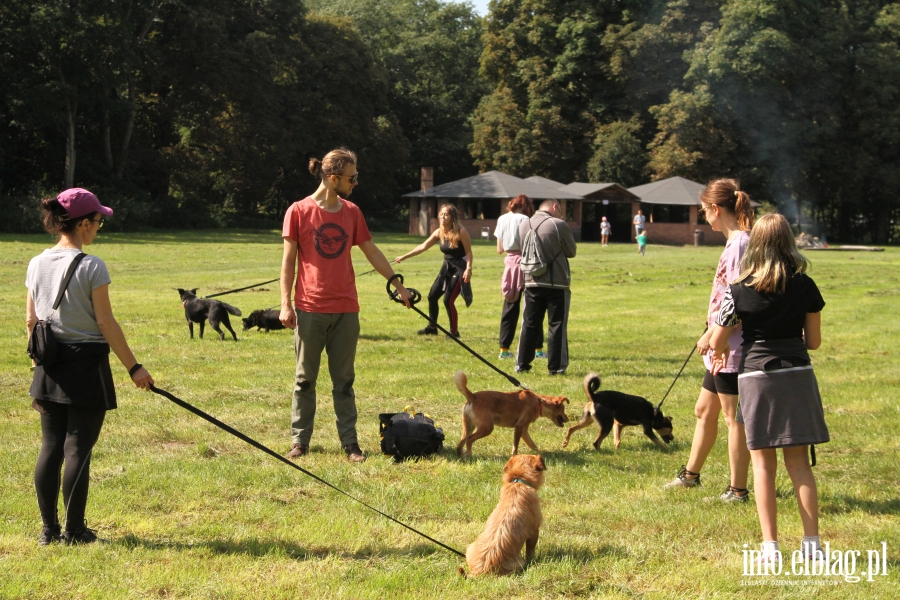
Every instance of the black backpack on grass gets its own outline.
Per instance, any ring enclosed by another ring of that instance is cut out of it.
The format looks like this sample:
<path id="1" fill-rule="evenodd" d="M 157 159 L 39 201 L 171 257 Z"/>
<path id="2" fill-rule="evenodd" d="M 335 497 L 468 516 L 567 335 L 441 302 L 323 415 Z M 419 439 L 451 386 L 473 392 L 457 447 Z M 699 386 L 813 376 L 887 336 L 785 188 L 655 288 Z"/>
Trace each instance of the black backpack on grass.
<path id="1" fill-rule="evenodd" d="M 424 457 L 442 451 L 442 443 L 445 437 L 442 430 L 434 426 L 434 421 L 420 412 L 411 417 L 407 412 L 399 413 L 383 413 L 379 415 L 380 425 L 381 449 L 383 453 L 394 457 L 395 461 L 400 462 L 411 457 Z"/>

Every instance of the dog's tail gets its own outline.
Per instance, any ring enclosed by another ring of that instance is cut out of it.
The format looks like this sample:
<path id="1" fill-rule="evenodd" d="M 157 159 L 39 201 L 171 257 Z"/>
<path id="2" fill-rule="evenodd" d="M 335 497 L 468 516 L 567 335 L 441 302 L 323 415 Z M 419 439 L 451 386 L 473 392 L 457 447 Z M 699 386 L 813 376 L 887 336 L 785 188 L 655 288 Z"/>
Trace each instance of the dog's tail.
<path id="1" fill-rule="evenodd" d="M 221 305 L 222 303 L 223 308 L 225 308 L 227 312 L 235 316 L 242 316 L 242 312 L 237 308 L 230 305 L 226 303 L 222 302 Z"/>
<path id="2" fill-rule="evenodd" d="M 591 372 L 585 376 L 583 381 L 584 391 L 590 400 L 595 400 L 594 394 L 601 388 L 601 378 L 599 374 Z"/>
<path id="3" fill-rule="evenodd" d="M 455 374 L 454 378 L 454 382 L 457 388 L 466 398 L 467 402 L 471 402 L 474 398 L 474 396 L 467 386 L 467 377 L 464 371 L 460 370 Z"/>

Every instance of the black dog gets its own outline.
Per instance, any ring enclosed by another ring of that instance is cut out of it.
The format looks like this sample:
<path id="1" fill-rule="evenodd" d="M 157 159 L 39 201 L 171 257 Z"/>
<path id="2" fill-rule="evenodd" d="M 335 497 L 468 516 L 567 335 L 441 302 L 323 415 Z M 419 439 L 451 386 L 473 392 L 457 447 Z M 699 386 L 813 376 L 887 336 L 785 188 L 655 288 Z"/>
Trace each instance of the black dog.
<path id="1" fill-rule="evenodd" d="M 572 432 L 589 426 L 592 421 L 597 422 L 601 432 L 593 444 L 597 450 L 615 424 L 614 440 L 616 449 L 620 444 L 620 435 L 623 427 L 633 425 L 642 425 L 645 435 L 661 448 L 666 447 L 653 432 L 655 428 L 667 444 L 675 438 L 672 434 L 672 419 L 663 415 L 661 410 L 657 409 L 645 398 L 616 391 L 606 391 L 598 392 L 601 384 L 601 377 L 593 372 L 584 377 L 584 390 L 590 400 L 585 407 L 580 421 L 568 429 L 562 446 L 566 447 Z"/>
<path id="2" fill-rule="evenodd" d="M 203 338 L 205 322 L 208 318 L 211 327 L 219 334 L 220 341 L 224 341 L 225 337 L 219 326 L 220 322 L 231 334 L 236 342 L 237 337 L 230 324 L 229 313 L 236 316 L 242 316 L 240 310 L 226 303 L 212 299 L 201 299 L 196 297 L 197 288 L 186 290 L 177 288 L 181 298 L 190 332 L 191 339 L 193 339 L 193 322 L 199 323 L 199 338 Z"/>
<path id="3" fill-rule="evenodd" d="M 256 326 L 258 331 L 264 328 L 267 333 L 271 330 L 280 330 L 286 328 L 279 320 L 280 311 L 273 309 L 266 310 L 256 310 L 252 312 L 248 318 L 242 318 L 244 331 Z"/>

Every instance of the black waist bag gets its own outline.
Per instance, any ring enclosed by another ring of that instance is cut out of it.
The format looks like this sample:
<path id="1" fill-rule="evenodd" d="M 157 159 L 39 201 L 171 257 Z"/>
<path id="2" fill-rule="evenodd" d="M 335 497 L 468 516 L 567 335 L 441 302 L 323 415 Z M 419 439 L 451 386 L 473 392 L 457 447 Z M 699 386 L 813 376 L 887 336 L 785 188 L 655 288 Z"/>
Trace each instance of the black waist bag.
<path id="1" fill-rule="evenodd" d="M 418 412 L 412 417 L 404 412 L 399 413 L 383 413 L 379 415 L 382 453 L 392 456 L 398 463 L 410 457 L 424 457 L 442 451 L 442 443 L 445 437 L 442 430 L 434 426 L 433 420 Z"/>
<path id="2" fill-rule="evenodd" d="M 27 354 L 34 360 L 37 365 L 44 366 L 52 365 L 56 358 L 58 352 L 57 341 L 52 331 L 49 317 L 45 320 L 39 320 L 34 326 L 28 341 Z M 58 309 L 68 285 L 79 263 L 87 254 L 79 253 L 73 260 L 68 268 L 52 309 L 54 312 Z"/>

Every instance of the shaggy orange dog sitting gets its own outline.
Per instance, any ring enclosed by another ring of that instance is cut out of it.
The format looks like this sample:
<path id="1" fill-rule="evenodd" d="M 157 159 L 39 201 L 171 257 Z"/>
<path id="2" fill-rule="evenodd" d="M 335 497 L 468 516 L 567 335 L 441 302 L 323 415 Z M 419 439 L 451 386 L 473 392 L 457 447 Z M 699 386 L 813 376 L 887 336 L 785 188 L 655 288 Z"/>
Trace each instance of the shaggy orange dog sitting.
<path id="1" fill-rule="evenodd" d="M 455 385 L 467 400 L 463 410 L 463 434 L 457 448 L 457 454 L 461 455 L 465 445 L 465 456 L 471 456 L 472 442 L 490 435 L 495 426 L 514 428 L 513 456 L 517 454 L 520 438 L 533 450 L 538 450 L 528 433 L 528 426 L 542 416 L 551 420 L 560 428 L 568 420 L 564 404 L 569 402 L 568 398 L 561 396 L 557 397 L 539 396 L 528 390 L 516 392 L 481 391 L 473 394 L 467 387 L 467 377 L 463 371 L 458 371 L 454 378 Z"/>
<path id="2" fill-rule="evenodd" d="M 540 455 L 519 455 L 511 457 L 503 469 L 503 481 L 499 503 L 488 519 L 485 529 L 467 549 L 466 558 L 470 576 L 475 576 L 486 573 L 492 573 L 500 575 L 512 573 L 523 568 L 525 564 L 521 557 L 521 551 L 524 544 L 526 551 L 526 560 L 532 560 L 538 539 L 542 516 L 537 491 L 543 483 L 546 466 Z"/>

